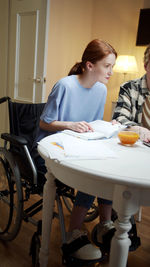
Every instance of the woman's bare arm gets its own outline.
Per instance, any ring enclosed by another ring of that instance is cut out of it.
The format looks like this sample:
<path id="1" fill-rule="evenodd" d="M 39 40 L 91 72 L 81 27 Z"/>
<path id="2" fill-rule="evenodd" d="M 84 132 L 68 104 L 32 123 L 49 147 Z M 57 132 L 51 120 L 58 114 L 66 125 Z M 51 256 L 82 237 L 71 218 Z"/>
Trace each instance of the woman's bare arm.
<path id="1" fill-rule="evenodd" d="M 88 123 L 84 121 L 78 122 L 62 121 L 54 121 L 50 123 L 49 124 L 41 120 L 40 119 L 40 123 L 39 125 L 41 129 L 46 131 L 53 132 L 62 131 L 66 129 L 67 129 L 82 133 L 83 132 L 93 131 L 93 130 L 89 123 Z"/>

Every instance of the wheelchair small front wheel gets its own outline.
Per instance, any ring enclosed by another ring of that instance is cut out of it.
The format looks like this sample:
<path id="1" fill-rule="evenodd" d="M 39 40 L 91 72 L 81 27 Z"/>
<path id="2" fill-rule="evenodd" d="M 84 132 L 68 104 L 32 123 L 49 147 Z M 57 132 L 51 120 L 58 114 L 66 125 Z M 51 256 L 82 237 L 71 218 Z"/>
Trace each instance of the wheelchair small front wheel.
<path id="1" fill-rule="evenodd" d="M 17 235 L 20 229 L 22 220 L 23 202 L 23 197 L 22 190 L 21 181 L 17 167 L 14 162 L 11 153 L 5 149 L 1 148 L 0 149 L 0 215 L 0 239 L 6 241 L 10 241 L 14 239 Z"/>

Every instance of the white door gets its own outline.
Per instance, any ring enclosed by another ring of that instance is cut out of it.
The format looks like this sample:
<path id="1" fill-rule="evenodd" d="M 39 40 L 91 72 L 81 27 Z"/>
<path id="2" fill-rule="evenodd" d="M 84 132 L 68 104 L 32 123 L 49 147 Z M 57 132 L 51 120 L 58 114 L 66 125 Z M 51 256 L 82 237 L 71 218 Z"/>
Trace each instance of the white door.
<path id="1" fill-rule="evenodd" d="M 9 45 L 8 70 L 8 86 L 9 96 L 17 101 L 35 103 L 44 101 L 46 76 L 46 64 L 47 52 L 48 32 L 49 10 L 49 0 L 10 0 L 10 12 Z"/>

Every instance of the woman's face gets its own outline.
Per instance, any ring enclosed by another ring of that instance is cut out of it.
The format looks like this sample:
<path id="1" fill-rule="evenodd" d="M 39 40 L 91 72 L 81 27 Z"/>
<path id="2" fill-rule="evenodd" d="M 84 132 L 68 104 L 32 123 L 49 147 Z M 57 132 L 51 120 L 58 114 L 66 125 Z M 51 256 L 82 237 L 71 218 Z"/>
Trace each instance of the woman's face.
<path id="1" fill-rule="evenodd" d="M 112 53 L 111 53 L 101 60 L 98 61 L 94 64 L 92 64 L 92 69 L 91 69 L 93 77 L 96 80 L 94 81 L 98 81 L 102 83 L 107 84 L 108 81 L 110 77 L 113 73 L 113 67 L 115 63 L 116 59 L 116 56 Z"/>

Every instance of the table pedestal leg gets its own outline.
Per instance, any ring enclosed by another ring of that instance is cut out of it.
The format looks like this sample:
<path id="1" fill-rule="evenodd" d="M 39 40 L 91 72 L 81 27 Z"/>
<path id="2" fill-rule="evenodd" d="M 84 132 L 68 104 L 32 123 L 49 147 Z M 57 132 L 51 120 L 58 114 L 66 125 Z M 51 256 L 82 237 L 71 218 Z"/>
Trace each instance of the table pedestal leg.
<path id="1" fill-rule="evenodd" d="M 128 256 L 129 247 L 131 243 L 130 239 L 128 237 L 128 232 L 131 228 L 131 224 L 130 221 L 131 215 L 135 214 L 137 212 L 139 205 L 138 199 L 139 197 L 138 190 L 134 189 L 124 186 L 116 186 L 114 194 L 113 202 L 113 206 L 115 210 L 116 210 L 118 214 L 118 218 L 115 224 L 116 230 L 116 231 L 111 243 L 110 259 L 109 266 L 112 267 L 126 267 Z"/>
<path id="2" fill-rule="evenodd" d="M 47 173 L 46 176 L 47 180 L 44 186 L 43 197 L 43 202 L 42 221 L 42 239 L 40 252 L 39 256 L 40 266 L 42 267 L 46 267 L 48 263 L 49 249 L 50 237 L 52 220 L 53 218 L 53 214 L 54 204 L 56 192 L 55 178 L 54 177 L 51 173 Z"/>
<path id="3" fill-rule="evenodd" d="M 109 266 L 112 267 L 125 267 L 127 263 L 128 253 L 129 247 L 131 243 L 130 239 L 128 237 L 128 231 L 131 229 L 130 216 L 126 217 L 119 218 L 116 222 L 115 225 L 116 230 L 114 238 L 112 239 L 111 248 L 110 258 L 110 262 Z"/>

